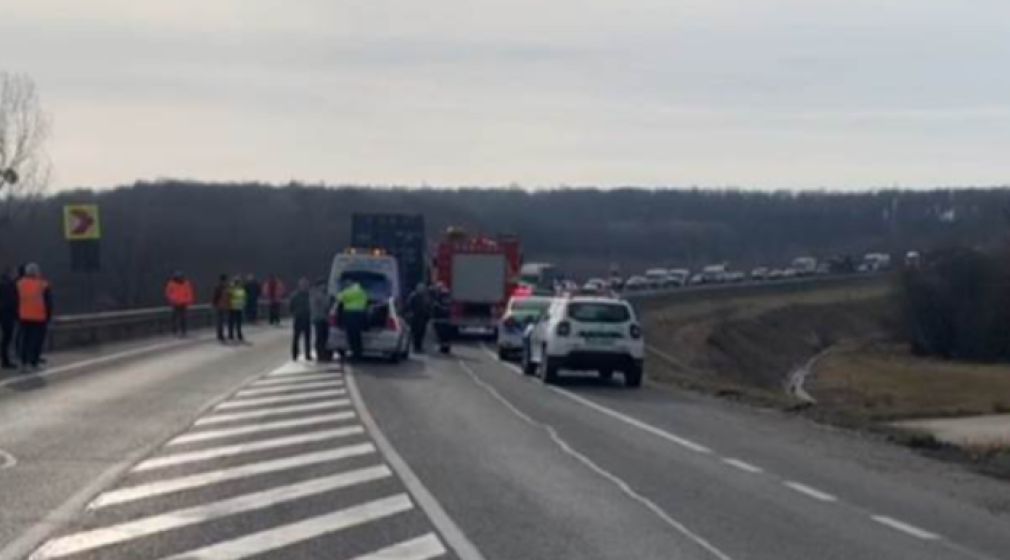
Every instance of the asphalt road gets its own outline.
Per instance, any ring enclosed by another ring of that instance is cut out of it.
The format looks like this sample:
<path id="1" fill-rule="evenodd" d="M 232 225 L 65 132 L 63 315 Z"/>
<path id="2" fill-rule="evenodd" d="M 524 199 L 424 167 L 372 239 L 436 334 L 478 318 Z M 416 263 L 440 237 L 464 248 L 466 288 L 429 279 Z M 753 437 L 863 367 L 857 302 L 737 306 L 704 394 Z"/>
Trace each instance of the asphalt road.
<path id="1" fill-rule="evenodd" d="M 249 347 L 222 347 L 199 340 L 155 350 L 109 349 L 106 356 L 134 352 L 121 359 L 90 364 L 40 379 L 0 386 L 0 446 L 15 462 L 0 471 L 0 558 L 231 558 L 694 559 L 948 559 L 1010 558 L 1010 486 L 891 446 L 776 413 L 648 386 L 636 391 L 578 376 L 553 389 L 522 375 L 476 343 L 455 347 L 453 356 L 423 355 L 397 366 L 368 362 L 346 370 L 286 363 L 283 332 L 259 332 Z"/>

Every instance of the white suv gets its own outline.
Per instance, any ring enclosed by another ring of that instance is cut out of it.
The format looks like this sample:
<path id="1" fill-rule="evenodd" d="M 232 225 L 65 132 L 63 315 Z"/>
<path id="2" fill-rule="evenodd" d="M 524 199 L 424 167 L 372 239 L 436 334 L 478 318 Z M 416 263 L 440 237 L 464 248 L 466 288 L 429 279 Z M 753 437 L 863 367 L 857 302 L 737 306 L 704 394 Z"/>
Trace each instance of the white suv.
<path id="1" fill-rule="evenodd" d="M 644 346 L 641 328 L 633 308 L 626 300 L 603 297 L 573 297 L 557 299 L 531 329 L 523 357 L 523 371 L 528 375 L 540 374 L 545 383 L 556 383 L 560 369 L 597 371 L 605 379 L 610 379 L 615 371 L 623 372 L 626 386 L 637 387 L 641 385 L 643 374 Z"/>

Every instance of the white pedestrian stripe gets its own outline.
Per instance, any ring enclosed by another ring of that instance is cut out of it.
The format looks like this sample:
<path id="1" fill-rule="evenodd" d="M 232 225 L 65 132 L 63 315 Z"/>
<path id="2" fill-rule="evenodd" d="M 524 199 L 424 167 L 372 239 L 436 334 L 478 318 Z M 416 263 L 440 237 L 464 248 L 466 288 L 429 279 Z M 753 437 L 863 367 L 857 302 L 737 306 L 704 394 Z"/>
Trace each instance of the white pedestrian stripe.
<path id="1" fill-rule="evenodd" d="M 255 463 L 232 468 L 207 472 L 123 488 L 103 493 L 90 503 L 87 509 L 98 509 L 109 506 L 153 497 L 228 481 L 328 462 L 375 453 L 375 447 L 369 443 L 346 446 L 324 451 L 293 456 L 274 460 Z"/>
<path id="2" fill-rule="evenodd" d="M 222 403 L 217 406 L 215 410 L 227 410 L 237 408 L 245 408 L 282 403 L 286 403 L 330 397 L 338 397 L 346 395 L 346 390 L 342 389 L 325 390 L 313 391 L 289 395 L 233 400 Z"/>
<path id="3" fill-rule="evenodd" d="M 330 381 L 323 381 L 308 383 L 303 383 L 292 386 L 286 385 L 254 389 L 249 389 L 238 392 L 235 396 L 240 398 L 265 395 L 286 393 L 311 389 L 319 389 L 345 386 L 343 380 L 332 380 Z"/>
<path id="4" fill-rule="evenodd" d="M 315 369 L 315 366 L 309 364 L 294 362 L 290 362 L 268 374 L 268 377 L 280 377 L 296 375 L 307 373 L 317 373 L 322 370 Z"/>
<path id="5" fill-rule="evenodd" d="M 937 540 L 941 538 L 940 535 L 927 531 L 887 516 L 875 515 L 871 517 L 877 522 L 916 537 L 925 540 Z"/>
<path id="6" fill-rule="evenodd" d="M 436 535 L 430 533 L 424 536 L 397 544 L 368 554 L 357 557 L 351 560 L 426 560 L 443 555 L 446 551 L 441 542 Z"/>
<path id="7" fill-rule="evenodd" d="M 326 380 L 343 379 L 342 374 L 336 373 L 327 373 L 323 374 L 307 374 L 303 376 L 278 378 L 266 378 L 252 383 L 252 387 L 290 385 L 293 387 L 300 385 L 306 382 L 322 381 Z"/>
<path id="8" fill-rule="evenodd" d="M 132 470 L 138 472 L 208 460 L 265 450 L 363 434 L 365 430 L 360 426 L 351 426 L 335 429 L 325 430 L 302 435 L 297 435 L 213 448 L 158 457 L 143 461 Z"/>
<path id="9" fill-rule="evenodd" d="M 402 493 L 313 518 L 255 533 L 174 556 L 168 560 L 222 560 L 239 559 L 262 554 L 287 546 L 352 527 L 384 518 L 413 509 L 413 504 L 407 495 Z"/>
<path id="10" fill-rule="evenodd" d="M 827 502 L 833 502 L 837 501 L 837 497 L 807 485 L 798 482 L 790 481 L 786 481 L 782 484 L 794 490 L 817 500 Z"/>
<path id="11" fill-rule="evenodd" d="M 268 431 L 274 431 L 352 419 L 356 417 L 353 411 L 341 412 L 263 423 L 213 430 L 206 430 L 188 433 L 177 437 L 165 445 L 170 446 L 238 436 Z"/>
<path id="12" fill-rule="evenodd" d="M 295 484 L 276 487 L 263 491 L 239 496 L 198 506 L 172 511 L 102 528 L 84 531 L 52 540 L 36 551 L 30 558 L 36 560 L 56 558 L 91 550 L 171 530 L 263 508 L 388 477 L 393 473 L 385 466 L 375 466 L 311 480 Z"/>
<path id="13" fill-rule="evenodd" d="M 218 414 L 198 419 L 193 426 L 200 426 L 274 416 L 327 409 L 348 407 L 352 403 L 347 399 L 335 399 L 330 401 L 272 408 L 227 414 Z"/>

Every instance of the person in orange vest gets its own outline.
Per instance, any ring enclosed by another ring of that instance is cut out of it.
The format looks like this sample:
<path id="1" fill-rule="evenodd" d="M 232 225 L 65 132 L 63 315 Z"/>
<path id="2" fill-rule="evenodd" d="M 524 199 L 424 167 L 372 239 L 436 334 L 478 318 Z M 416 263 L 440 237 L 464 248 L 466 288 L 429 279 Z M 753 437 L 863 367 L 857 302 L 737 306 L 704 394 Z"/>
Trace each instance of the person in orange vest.
<path id="1" fill-rule="evenodd" d="M 51 290 L 49 283 L 42 277 L 39 266 L 33 262 L 25 266 L 25 275 L 17 282 L 18 298 L 18 309 L 19 327 L 22 334 L 20 353 L 22 372 L 30 369 L 38 369 L 41 357 L 47 326 L 51 319 L 53 310 Z"/>
<path id="2" fill-rule="evenodd" d="M 173 334 L 183 337 L 187 335 L 187 309 L 195 303 L 195 295 L 192 283 L 185 277 L 181 271 L 176 271 L 166 285 L 165 290 L 165 296 L 172 310 L 171 322 Z"/>
<path id="3" fill-rule="evenodd" d="M 264 284 L 262 292 L 267 299 L 269 306 L 269 325 L 280 326 L 281 307 L 285 294 L 285 287 L 282 281 L 275 276 L 271 276 Z"/>

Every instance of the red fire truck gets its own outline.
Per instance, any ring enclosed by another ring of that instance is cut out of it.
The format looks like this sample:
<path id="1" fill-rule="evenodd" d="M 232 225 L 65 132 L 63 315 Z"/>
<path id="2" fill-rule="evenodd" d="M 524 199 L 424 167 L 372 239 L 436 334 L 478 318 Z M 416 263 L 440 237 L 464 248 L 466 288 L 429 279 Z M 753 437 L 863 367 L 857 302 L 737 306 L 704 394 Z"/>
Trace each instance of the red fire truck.
<path id="1" fill-rule="evenodd" d="M 450 323 L 455 331 L 462 329 L 478 329 L 493 333 L 512 293 L 518 282 L 521 260 L 520 242 L 515 236 L 503 236 L 471 235 L 459 229 L 451 228 L 437 246 L 433 267 L 434 281 L 445 285 L 450 295 Z"/>

